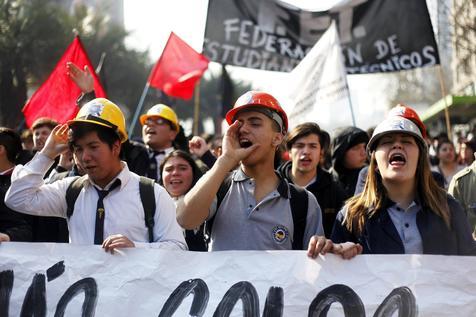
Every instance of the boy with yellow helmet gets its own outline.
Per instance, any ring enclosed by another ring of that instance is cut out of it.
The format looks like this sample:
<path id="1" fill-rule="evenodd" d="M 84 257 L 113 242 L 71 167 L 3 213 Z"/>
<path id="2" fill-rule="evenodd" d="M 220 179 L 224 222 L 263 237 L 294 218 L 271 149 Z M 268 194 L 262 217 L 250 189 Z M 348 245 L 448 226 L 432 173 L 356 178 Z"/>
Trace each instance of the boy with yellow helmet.
<path id="1" fill-rule="evenodd" d="M 129 171 L 126 163 L 120 160 L 121 144 L 127 140 L 124 117 L 121 110 L 113 103 L 106 99 L 98 98 L 89 102 L 81 108 L 75 119 L 56 127 L 52 132 L 43 149 L 25 166 L 17 166 L 12 175 L 12 184 L 6 196 L 6 204 L 13 209 L 22 210 L 32 215 L 53 216 L 67 218 L 70 232 L 70 242 L 78 244 L 101 244 L 106 251 L 113 252 L 116 248 L 133 247 L 149 242 L 151 247 L 174 249 L 186 249 L 186 245 L 180 228 L 175 220 L 175 207 L 173 201 L 164 189 L 158 185 L 154 185 L 155 206 L 154 223 L 152 239 L 148 239 L 149 232 L 144 223 L 144 211 L 139 194 L 139 176 Z M 71 177 L 60 180 L 52 184 L 44 184 L 42 176 L 56 157 L 69 147 L 78 162 L 85 171 L 84 185 L 74 205 L 74 213 L 68 215 L 67 208 L 66 193 L 75 178 Z"/>
<path id="2" fill-rule="evenodd" d="M 174 150 L 174 146 L 173 143 L 180 129 L 177 116 L 173 109 L 163 104 L 157 104 L 150 108 L 147 112 L 140 117 L 140 122 L 142 126 L 142 134 L 143 140 L 147 147 L 149 152 L 149 168 L 147 172 L 147 176 L 158 181 L 160 180 L 160 172 L 158 171 L 158 167 L 166 156 Z"/>

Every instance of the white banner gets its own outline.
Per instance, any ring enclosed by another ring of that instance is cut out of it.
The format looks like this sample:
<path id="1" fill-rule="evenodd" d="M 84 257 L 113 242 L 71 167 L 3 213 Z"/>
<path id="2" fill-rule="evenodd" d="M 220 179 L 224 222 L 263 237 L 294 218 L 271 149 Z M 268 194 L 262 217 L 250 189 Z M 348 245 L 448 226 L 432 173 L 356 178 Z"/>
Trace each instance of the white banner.
<path id="1" fill-rule="evenodd" d="M 290 109 L 286 109 L 289 119 L 289 124 L 291 128 L 301 123 L 312 121 L 317 123 L 323 128 L 330 132 L 336 127 L 353 125 L 351 111 L 350 99 L 346 79 L 346 73 L 339 42 L 338 33 L 334 21 L 329 28 L 300 63 L 291 72 L 283 90 L 288 92 L 289 100 Z"/>
<path id="2" fill-rule="evenodd" d="M 218 63 L 271 71 L 291 71 L 321 37 L 330 25 L 332 21 L 336 21 L 343 47 L 342 53 L 345 58 L 348 74 L 358 74 L 384 72 L 391 72 L 439 64 L 438 52 L 425 0 L 334 0 L 328 1 L 314 0 L 209 0 L 203 50 L 206 56 Z"/>
<path id="3" fill-rule="evenodd" d="M 0 248 L 0 316 L 202 316 L 325 316 L 328 309 L 328 316 L 392 316 L 398 309 L 401 316 L 474 316 L 476 312 L 476 257 L 382 255 L 359 256 L 349 261 L 330 255 L 313 260 L 300 251 L 239 251 L 203 253 L 146 249 L 128 249 L 113 255 L 105 253 L 100 247 L 54 244 L 1 243 Z"/>

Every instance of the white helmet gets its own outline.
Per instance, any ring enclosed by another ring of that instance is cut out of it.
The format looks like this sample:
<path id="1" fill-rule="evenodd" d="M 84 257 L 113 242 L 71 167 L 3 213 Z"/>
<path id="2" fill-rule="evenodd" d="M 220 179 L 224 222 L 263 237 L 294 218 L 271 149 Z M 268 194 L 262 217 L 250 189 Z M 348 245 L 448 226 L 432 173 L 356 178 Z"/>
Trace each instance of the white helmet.
<path id="1" fill-rule="evenodd" d="M 390 133 L 403 133 L 411 135 L 426 149 L 427 146 L 425 140 L 423 139 L 421 131 L 417 125 L 412 121 L 402 117 L 398 116 L 394 116 L 388 118 L 383 121 L 376 127 L 370 140 L 367 145 L 367 150 L 369 154 L 374 151 L 380 138 Z"/>

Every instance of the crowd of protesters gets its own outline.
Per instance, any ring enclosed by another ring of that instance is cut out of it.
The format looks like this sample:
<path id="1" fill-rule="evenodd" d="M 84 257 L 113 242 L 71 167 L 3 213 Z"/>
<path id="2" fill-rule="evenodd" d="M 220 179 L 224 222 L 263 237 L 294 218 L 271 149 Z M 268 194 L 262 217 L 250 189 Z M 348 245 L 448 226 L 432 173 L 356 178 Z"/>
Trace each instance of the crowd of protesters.
<path id="1" fill-rule="evenodd" d="M 222 137 L 214 136 L 209 143 L 201 136 L 185 137 L 174 109 L 162 104 L 154 105 L 139 118 L 142 128 L 142 142 L 128 140 L 123 112 L 110 100 L 95 97 L 89 72 L 68 63 L 69 75 L 84 92 L 77 102 L 82 106 L 76 117 L 63 125 L 46 118 L 37 119 L 30 131 L 19 134 L 9 128 L 0 128 L 0 178 L 1 182 L 0 241 L 67 242 L 78 244 L 96 244 L 113 253 L 116 248 L 144 247 L 202 251 L 239 250 L 306 250 L 310 258 L 329 252 L 348 259 L 360 254 L 421 254 L 476 255 L 476 182 L 475 139 L 460 139 L 456 148 L 449 138 L 440 137 L 430 141 L 427 130 L 415 111 L 406 105 L 396 105 L 370 135 L 356 127 L 346 127 L 333 131 L 333 138 L 315 122 L 302 123 L 290 129 L 286 113 L 274 97 L 266 92 L 250 91 L 240 97 L 225 117 L 229 127 Z"/>

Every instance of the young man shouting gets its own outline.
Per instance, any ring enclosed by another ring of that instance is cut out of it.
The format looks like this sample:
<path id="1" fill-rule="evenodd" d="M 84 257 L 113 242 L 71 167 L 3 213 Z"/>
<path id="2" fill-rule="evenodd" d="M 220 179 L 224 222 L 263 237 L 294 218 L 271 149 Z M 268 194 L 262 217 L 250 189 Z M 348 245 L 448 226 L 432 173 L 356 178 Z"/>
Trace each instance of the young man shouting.
<path id="1" fill-rule="evenodd" d="M 305 188 L 315 196 L 318 202 L 322 212 L 323 226 L 326 237 L 330 237 L 336 216 L 343 204 L 345 194 L 339 183 L 333 179 L 332 175 L 321 167 L 320 162 L 326 146 L 325 141 L 325 132 L 321 130 L 318 124 L 311 122 L 307 122 L 298 125 L 289 132 L 286 138 L 286 147 L 290 154 L 291 160 L 285 163 L 279 168 L 279 172 L 290 182 Z"/>
<path id="2" fill-rule="evenodd" d="M 147 245 L 158 248 L 177 249 L 186 249 L 182 231 L 176 222 L 174 203 L 164 189 L 157 185 L 153 187 L 155 202 L 154 225 L 151 233 L 144 222 L 144 209 L 139 191 L 139 176 L 129 171 L 126 163 L 119 159 L 121 143 L 127 140 L 124 117 L 120 109 L 107 99 L 97 98 L 83 106 L 74 120 L 54 128 L 43 149 L 25 166 L 18 165 L 13 172 L 11 186 L 6 196 L 6 204 L 13 209 L 35 215 L 60 217 L 67 218 L 71 242 L 77 244 L 100 244 L 107 251 L 113 252 L 114 249 Z M 58 155 L 67 150 L 68 145 L 76 159 L 84 169 L 86 173 L 84 185 L 75 202 L 72 215 L 67 213 L 66 191 L 76 178 L 69 177 L 47 185 L 43 181 L 43 175 Z"/>
<path id="3" fill-rule="evenodd" d="M 276 150 L 281 143 L 288 127 L 287 116 L 275 98 L 264 92 L 250 91 L 241 96 L 236 102 L 233 109 L 227 113 L 226 119 L 230 126 L 223 139 L 223 152 L 209 172 L 203 176 L 185 197 L 182 204 L 178 206 L 178 221 L 184 228 L 191 229 L 197 227 L 206 220 L 213 222 L 209 250 L 277 250 L 308 249 L 308 255 L 313 256 L 330 251 L 339 251 L 347 257 L 357 254 L 355 245 L 335 248 L 323 235 L 320 209 L 314 196 L 306 192 L 307 200 L 307 209 L 304 214 L 305 225 L 298 241 L 295 234 L 299 224 L 294 222 L 294 218 L 291 201 L 298 191 L 274 171 L 274 159 Z M 238 169 L 229 174 L 232 169 L 238 165 Z"/>

